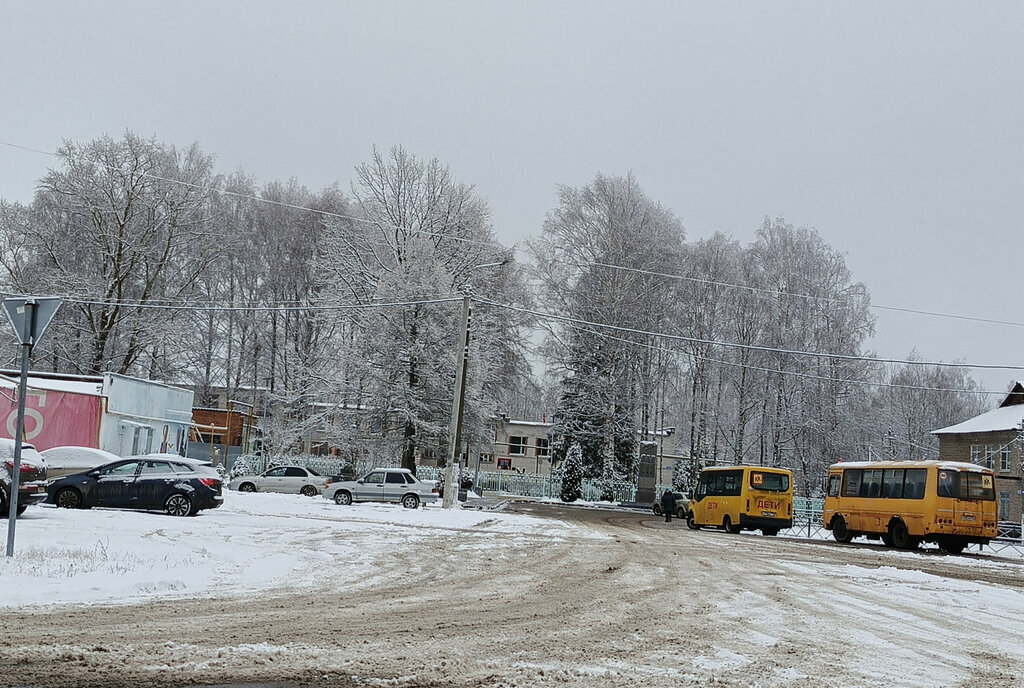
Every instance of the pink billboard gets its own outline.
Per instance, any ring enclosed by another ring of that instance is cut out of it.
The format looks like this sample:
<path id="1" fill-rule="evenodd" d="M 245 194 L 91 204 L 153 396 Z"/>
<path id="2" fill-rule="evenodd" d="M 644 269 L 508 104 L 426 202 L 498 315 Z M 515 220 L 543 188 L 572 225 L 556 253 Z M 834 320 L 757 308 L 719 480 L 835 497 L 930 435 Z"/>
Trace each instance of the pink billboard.
<path id="1" fill-rule="evenodd" d="M 41 451 L 56 446 L 77 446 L 98 447 L 101 397 L 64 391 L 29 388 L 26 397 L 25 426 L 25 440 Z M 17 427 L 17 403 L 15 390 L 4 389 L 0 402 L 0 437 L 14 438 Z"/>

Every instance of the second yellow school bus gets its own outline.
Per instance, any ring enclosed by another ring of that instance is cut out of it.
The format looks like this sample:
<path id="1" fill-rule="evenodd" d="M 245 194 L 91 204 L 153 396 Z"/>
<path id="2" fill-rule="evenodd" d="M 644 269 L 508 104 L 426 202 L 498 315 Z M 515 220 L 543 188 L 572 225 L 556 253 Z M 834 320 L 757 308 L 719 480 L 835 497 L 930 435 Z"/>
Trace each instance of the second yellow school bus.
<path id="1" fill-rule="evenodd" d="M 936 542 L 945 552 L 960 553 L 969 542 L 985 544 L 998 533 L 997 506 L 995 496 L 995 476 L 992 470 L 970 463 L 924 460 L 918 461 L 851 462 L 830 465 L 823 515 L 824 527 L 832 531 L 836 540 L 844 543 L 859 535 L 881 540 L 887 545 L 902 549 L 914 549 L 923 541 Z"/>
<path id="2" fill-rule="evenodd" d="M 731 533 L 760 529 L 764 535 L 776 535 L 780 529 L 792 527 L 793 491 L 792 472 L 785 469 L 756 466 L 732 466 L 728 467 L 711 467 L 703 469 L 691 502 L 686 524 L 692 529 L 708 526 L 720 527 Z"/>

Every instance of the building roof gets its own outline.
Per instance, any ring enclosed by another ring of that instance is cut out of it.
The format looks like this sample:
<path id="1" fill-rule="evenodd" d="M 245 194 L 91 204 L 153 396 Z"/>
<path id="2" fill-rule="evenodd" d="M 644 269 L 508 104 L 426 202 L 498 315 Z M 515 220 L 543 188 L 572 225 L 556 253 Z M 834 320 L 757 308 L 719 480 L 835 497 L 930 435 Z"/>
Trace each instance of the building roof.
<path id="1" fill-rule="evenodd" d="M 103 392 L 103 377 L 96 378 L 80 376 L 71 376 L 61 377 L 30 374 L 27 379 L 27 384 L 30 389 L 75 393 L 94 396 L 101 396 Z M 20 383 L 20 377 L 10 377 L 0 373 L 0 388 L 17 389 Z"/>
<path id="2" fill-rule="evenodd" d="M 990 432 L 1013 431 L 1019 430 L 1024 419 L 1024 404 L 1014 404 L 1009 406 L 1002 406 L 962 422 L 958 424 L 932 431 L 933 435 L 979 433 Z"/>

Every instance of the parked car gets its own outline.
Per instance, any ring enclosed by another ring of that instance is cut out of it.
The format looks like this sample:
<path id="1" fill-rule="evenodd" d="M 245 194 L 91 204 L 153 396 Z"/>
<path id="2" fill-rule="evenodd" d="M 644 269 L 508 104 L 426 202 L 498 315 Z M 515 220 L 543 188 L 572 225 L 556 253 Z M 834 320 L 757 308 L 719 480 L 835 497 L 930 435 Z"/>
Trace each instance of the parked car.
<path id="1" fill-rule="evenodd" d="M 275 492 L 314 496 L 322 491 L 325 479 L 313 469 L 292 465 L 273 467 L 258 475 L 242 475 L 231 480 L 229 484 L 230 488 L 243 492 Z"/>
<path id="2" fill-rule="evenodd" d="M 221 477 L 211 468 L 200 465 L 195 461 L 171 455 L 167 458 L 157 458 L 151 455 L 120 459 L 85 472 L 69 475 L 52 482 L 48 489 L 47 502 L 63 508 L 82 508 L 103 507 L 166 511 L 169 515 L 180 516 L 194 515 L 200 510 L 220 507 L 223 501 Z"/>
<path id="3" fill-rule="evenodd" d="M 678 491 L 673 491 L 676 507 L 674 516 L 680 519 L 685 519 L 690 510 L 689 507 L 690 500 L 685 493 Z M 652 507 L 654 514 L 660 516 L 664 515 L 661 503 L 661 495 L 657 495 Z"/>
<path id="4" fill-rule="evenodd" d="M 51 481 L 64 476 L 87 471 L 97 467 L 120 459 L 119 455 L 97 448 L 78 446 L 61 446 L 49 448 L 40 452 L 47 462 L 47 479 Z"/>
<path id="5" fill-rule="evenodd" d="M 421 504 L 435 503 L 439 497 L 436 483 L 432 481 L 419 481 L 409 469 L 387 468 L 374 470 L 357 480 L 330 482 L 324 487 L 323 496 L 340 505 L 347 505 L 357 501 L 377 501 L 401 503 L 405 508 L 416 508 Z"/>
<path id="6" fill-rule="evenodd" d="M 19 477 L 17 515 L 21 515 L 30 505 L 38 503 L 46 499 L 46 460 L 31 444 L 23 443 L 19 467 Z M 10 509 L 9 497 L 11 489 L 14 461 L 14 439 L 0 438 L 0 461 L 3 465 L 0 469 L 0 518 L 8 518 Z"/>

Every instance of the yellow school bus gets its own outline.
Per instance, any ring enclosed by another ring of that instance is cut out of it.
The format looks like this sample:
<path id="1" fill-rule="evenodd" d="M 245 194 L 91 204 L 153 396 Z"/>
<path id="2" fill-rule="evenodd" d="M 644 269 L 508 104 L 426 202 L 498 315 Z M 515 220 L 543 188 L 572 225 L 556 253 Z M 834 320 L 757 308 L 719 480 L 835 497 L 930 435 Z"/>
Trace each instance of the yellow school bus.
<path id="1" fill-rule="evenodd" d="M 923 541 L 935 542 L 946 552 L 961 553 L 968 543 L 987 544 L 998 532 L 995 478 L 993 470 L 969 463 L 929 460 L 917 461 L 854 462 L 833 464 L 829 469 L 823 516 L 824 528 L 831 530 L 836 541 L 845 543 L 860 535 L 882 540 L 886 545 L 902 549 L 914 549 Z"/>
<path id="2" fill-rule="evenodd" d="M 708 526 L 720 527 L 731 533 L 759 529 L 766 535 L 774 536 L 782 529 L 792 527 L 793 483 L 791 470 L 753 466 L 731 466 L 727 467 L 711 467 L 703 469 L 691 502 L 686 524 L 692 529 Z"/>

